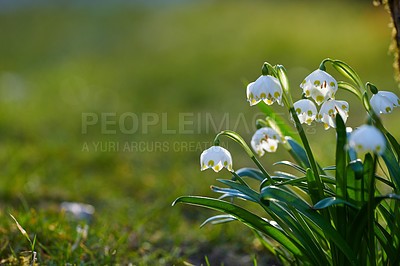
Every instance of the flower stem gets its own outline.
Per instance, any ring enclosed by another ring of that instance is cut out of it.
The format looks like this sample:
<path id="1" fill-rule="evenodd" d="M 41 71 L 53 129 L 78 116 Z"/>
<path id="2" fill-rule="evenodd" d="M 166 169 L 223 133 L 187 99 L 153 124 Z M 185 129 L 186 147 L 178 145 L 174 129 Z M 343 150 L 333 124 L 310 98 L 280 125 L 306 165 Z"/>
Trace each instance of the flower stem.
<path id="1" fill-rule="evenodd" d="M 322 183 L 317 166 L 306 136 L 303 128 L 299 120 L 296 112 L 293 106 L 289 107 L 289 111 L 291 114 L 295 123 L 295 126 L 298 132 L 304 146 L 310 165 L 314 175 L 315 180 L 318 190 L 320 200 L 324 198 L 323 189 Z"/>
<path id="2" fill-rule="evenodd" d="M 375 246 L 375 234 L 374 230 L 375 222 L 374 212 L 375 208 L 374 200 L 375 190 L 375 174 L 377 162 L 377 157 L 374 153 L 373 158 L 372 168 L 370 172 L 370 176 L 368 190 L 368 219 L 367 217 L 368 225 L 368 246 L 370 254 L 370 259 L 371 265 L 376 265 L 375 262 L 376 261 L 375 256 L 376 258 L 375 251 L 376 253 Z"/>
<path id="3" fill-rule="evenodd" d="M 239 182 L 240 183 L 245 186 L 248 187 L 249 187 L 247 183 L 234 171 L 231 172 L 233 175 Z"/>
<path id="4" fill-rule="evenodd" d="M 256 158 L 254 154 L 251 150 L 247 144 L 240 135 L 235 132 L 231 131 L 223 131 L 219 133 L 218 133 L 214 140 L 214 142 L 217 146 L 219 143 L 219 137 L 224 135 L 230 138 L 238 143 L 244 148 L 246 152 L 249 156 L 254 162 L 264 175 L 268 179 L 271 184 L 274 184 L 274 181 L 264 168 Z"/>

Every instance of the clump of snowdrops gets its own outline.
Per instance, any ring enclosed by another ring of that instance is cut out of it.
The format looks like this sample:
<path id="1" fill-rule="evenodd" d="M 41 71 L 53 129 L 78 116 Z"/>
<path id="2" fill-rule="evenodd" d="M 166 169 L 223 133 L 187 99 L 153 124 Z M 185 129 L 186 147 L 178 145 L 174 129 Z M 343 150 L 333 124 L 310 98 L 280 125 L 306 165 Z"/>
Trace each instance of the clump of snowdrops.
<path id="1" fill-rule="evenodd" d="M 296 89 L 291 90 L 286 70 L 283 66 L 264 63 L 261 76 L 247 86 L 247 100 L 251 106 L 258 105 L 267 118 L 257 121 L 257 130 L 250 141 L 252 150 L 240 135 L 232 131 L 222 131 L 215 137 L 214 146 L 204 151 L 200 158 L 201 170 L 212 169 L 217 173 L 225 168 L 231 174 L 229 179 L 218 179 L 225 187 L 211 186 L 212 190 L 222 194 L 218 199 L 198 196 L 184 196 L 177 199 L 174 204 L 180 202 L 210 208 L 225 213 L 208 218 L 204 223 L 223 223 L 238 220 L 251 228 L 263 244 L 285 264 L 316 265 L 400 265 L 400 145 L 383 125 L 380 116 L 392 112 L 394 108 L 400 106 L 400 99 L 392 92 L 380 91 L 371 83 L 364 84 L 356 72 L 347 64 L 338 60 L 324 59 L 317 70 L 307 76 Z M 315 122 L 322 123 L 325 129 L 334 128 L 336 132 L 336 142 L 335 165 L 324 168 L 316 161 L 316 157 L 310 147 L 303 125 L 307 126 Z M 349 103 L 335 98 L 335 94 L 340 89 L 351 92 L 365 109 L 368 118 L 366 123 L 353 129 L 345 125 L 349 112 Z M 298 176 L 280 171 L 270 174 L 253 152 L 260 156 L 277 150 L 279 144 L 287 150 L 294 162 L 288 160 L 275 163 L 292 167 L 298 172 Z M 242 168 L 235 171 L 230 152 L 218 144 L 224 135 L 240 144 L 253 162 L 256 168 Z M 276 103 L 287 108 L 297 133 L 293 134 L 269 105 Z M 235 200 L 244 200 L 252 204 L 257 204 L 263 209 L 263 215 L 257 215 L 235 204 Z M 336 81 L 325 69 L 330 66 L 346 81 Z M 259 186 L 249 186 L 246 182 L 247 177 L 259 181 Z M 299 100 L 293 103 L 291 91 Z"/>

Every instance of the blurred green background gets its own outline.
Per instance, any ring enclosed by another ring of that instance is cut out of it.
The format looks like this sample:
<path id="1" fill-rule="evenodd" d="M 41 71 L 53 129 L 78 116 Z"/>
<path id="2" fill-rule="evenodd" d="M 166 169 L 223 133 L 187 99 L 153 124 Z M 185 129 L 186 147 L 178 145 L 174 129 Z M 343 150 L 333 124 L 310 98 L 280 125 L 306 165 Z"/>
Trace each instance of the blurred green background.
<path id="1" fill-rule="evenodd" d="M 249 265 L 255 257 L 261 265 L 274 261 L 246 227 L 237 223 L 199 228 L 201 222 L 216 212 L 182 205 L 171 207 L 171 203 L 180 195 L 205 195 L 217 197 L 209 188 L 216 178 L 229 178 L 228 172 L 200 172 L 199 158 L 201 151 L 209 146 L 219 129 L 235 129 L 249 142 L 255 129 L 254 120 L 262 117 L 257 107 L 250 108 L 245 95 L 246 83 L 259 77 L 263 61 L 286 66 L 291 82 L 293 99 L 300 99 L 301 90 L 297 85 L 327 57 L 346 61 L 356 70 L 364 82 L 370 81 L 380 89 L 400 93 L 393 78 L 392 57 L 388 52 L 391 41 L 390 19 L 383 7 L 374 7 L 371 1 L 142 1 L 135 2 L 43 1 L 35 3 L 2 0 L 0 4 L 0 182 L 0 260 L 29 249 L 27 243 L 7 213 L 12 213 L 31 236 L 37 235 L 39 259 L 42 263 L 68 263 L 93 262 L 97 264 L 128 263 L 147 265 L 180 265 L 186 262 L 200 266 L 206 255 L 213 265 Z M 59 213 L 59 204 L 64 201 L 91 203 L 96 209 L 87 237 L 81 240 L 77 250 L 71 248 L 77 236 L 76 226 L 79 222 Z M 307 128 L 313 148 L 325 167 L 333 163 L 335 131 L 324 131 L 321 123 Z M 345 92 L 338 92 L 336 99 L 350 101 L 350 116 L 346 125 L 355 127 L 364 122 L 365 114 L 355 97 Z M 225 139 L 224 145 L 232 152 L 235 169 L 253 165 L 239 146 Z M 260 159 L 270 173 L 281 168 L 271 163 L 289 158 L 282 148 L 277 153 L 266 155 Z M 382 118 L 388 129 L 398 137 L 400 111 Z M 134 113 L 138 121 L 125 120 L 125 127 L 139 126 L 133 135 L 121 133 L 120 118 Z M 95 114 L 100 121 L 83 133 L 84 114 Z M 274 105 L 276 112 L 287 118 L 286 108 Z M 102 125 L 117 133 L 105 134 Z M 108 114 L 106 126 L 101 119 L 101 114 Z M 330 66 L 327 71 L 339 78 Z M 109 144 L 120 145 L 116 151 Z M 126 142 L 133 147 L 124 150 Z"/>

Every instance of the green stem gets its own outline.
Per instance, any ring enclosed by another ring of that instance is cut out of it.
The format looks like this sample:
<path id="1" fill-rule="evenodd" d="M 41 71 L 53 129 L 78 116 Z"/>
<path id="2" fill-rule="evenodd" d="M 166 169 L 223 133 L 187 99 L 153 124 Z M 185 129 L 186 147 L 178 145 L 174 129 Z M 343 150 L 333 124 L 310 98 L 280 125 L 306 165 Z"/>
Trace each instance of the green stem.
<path id="1" fill-rule="evenodd" d="M 227 136 L 241 145 L 249 156 L 255 163 L 257 166 L 269 181 L 272 184 L 274 184 L 274 181 L 264 168 L 255 157 L 254 153 L 252 152 L 250 148 L 240 135 L 235 132 L 231 131 L 223 131 L 219 133 L 218 133 L 214 140 L 215 145 L 219 145 L 219 137 L 222 136 Z"/>
<path id="2" fill-rule="evenodd" d="M 261 164 L 254 155 L 251 158 L 253 161 L 261 171 L 268 179 L 271 185 L 274 185 L 275 182 L 267 172 Z"/>
<path id="3" fill-rule="evenodd" d="M 367 219 L 368 223 L 368 246 L 370 254 L 370 259 L 371 265 L 376 265 L 376 256 L 375 251 L 376 253 L 375 244 L 375 234 L 374 229 L 375 219 L 374 215 L 375 205 L 374 194 L 375 196 L 375 174 L 377 162 L 377 156 L 373 154 L 373 163 L 372 168 L 370 173 L 370 177 L 368 191 L 368 217 Z"/>
<path id="4" fill-rule="evenodd" d="M 231 172 L 233 175 L 239 182 L 240 183 L 245 186 L 249 188 L 250 188 L 248 184 L 234 171 L 231 171 Z"/>
<path id="5" fill-rule="evenodd" d="M 303 144 L 312 170 L 314 175 L 315 181 L 317 186 L 320 199 L 320 200 L 324 198 L 322 181 L 321 180 L 319 174 L 318 168 L 313 155 L 306 136 L 303 128 L 299 120 L 296 112 L 293 106 L 289 107 L 289 111 L 291 114 L 295 123 L 295 126 L 298 132 Z"/>

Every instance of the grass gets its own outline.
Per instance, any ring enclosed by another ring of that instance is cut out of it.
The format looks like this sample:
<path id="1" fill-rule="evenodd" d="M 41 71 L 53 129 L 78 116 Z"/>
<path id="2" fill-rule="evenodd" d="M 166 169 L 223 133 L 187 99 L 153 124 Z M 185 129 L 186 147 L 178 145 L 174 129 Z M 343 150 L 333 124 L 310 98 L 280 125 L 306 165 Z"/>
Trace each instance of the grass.
<path id="1" fill-rule="evenodd" d="M 199 154 L 209 146 L 216 132 L 207 122 L 207 116 L 211 115 L 218 127 L 229 112 L 228 124 L 221 127 L 237 128 L 247 141 L 255 127 L 253 122 L 259 111 L 246 103 L 243 84 L 258 77 L 263 60 L 285 65 L 292 81 L 292 89 L 326 57 L 341 59 L 353 66 L 364 80 L 373 82 L 380 89 L 398 92 L 393 80 L 392 57 L 387 53 L 390 40 L 389 17 L 384 10 L 367 3 L 289 1 L 284 3 L 253 1 L 242 3 L 238 1 L 193 1 L 188 3 L 157 6 L 133 5 L 99 5 L 50 4 L 17 9 L 0 13 L 0 140 L 0 261 L 11 262 L 30 249 L 29 243 L 20 232 L 9 214 L 14 216 L 32 239 L 36 235 L 37 261 L 44 264 L 91 264 L 180 265 L 186 262 L 197 265 L 206 263 L 206 256 L 212 265 L 236 263 L 252 264 L 255 257 L 261 266 L 273 260 L 255 239 L 251 231 L 236 223 L 199 229 L 201 222 L 215 212 L 182 206 L 171 208 L 171 202 L 180 195 L 215 195 L 208 189 L 218 175 L 199 171 Z M 84 228 L 84 223 L 59 210 L 62 201 L 91 203 L 96 210 L 85 237 L 78 238 L 77 227 Z M 101 123 L 88 128 L 87 134 L 82 134 L 82 113 L 113 114 L 108 118 L 118 124 L 109 126 L 117 134 L 102 134 Z M 323 146 L 335 135 L 331 130 L 321 137 L 322 125 L 309 128 L 317 136 L 310 144 L 325 161 L 330 162 L 329 155 L 335 148 Z M 138 130 L 133 134 L 122 134 L 118 125 L 119 118 L 128 112 L 138 115 Z M 237 168 L 252 164 L 235 143 L 227 142 Z M 114 143 L 138 145 L 144 143 L 143 149 L 95 151 L 95 145 Z M 354 104 L 351 108 L 348 124 L 354 127 L 362 123 L 361 106 Z M 273 162 L 286 158 L 282 151 L 261 159 L 274 171 Z M 386 119 L 385 123 L 391 132 L 396 132 L 396 119 Z M 157 116 L 160 121 L 146 130 L 146 120 Z M 181 128 L 182 113 L 187 113 L 188 124 Z M 176 130 L 175 134 L 165 134 L 165 129 Z M 351 98 L 348 94 L 343 93 L 336 98 Z M 85 143 L 89 145 L 89 151 L 82 150 Z M 239 121 L 247 121 L 248 129 Z M 397 109 L 391 118 L 399 116 Z M 78 247 L 72 249 L 77 239 Z"/>

